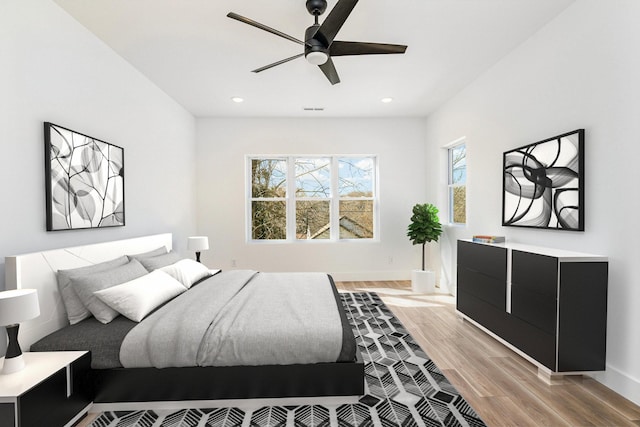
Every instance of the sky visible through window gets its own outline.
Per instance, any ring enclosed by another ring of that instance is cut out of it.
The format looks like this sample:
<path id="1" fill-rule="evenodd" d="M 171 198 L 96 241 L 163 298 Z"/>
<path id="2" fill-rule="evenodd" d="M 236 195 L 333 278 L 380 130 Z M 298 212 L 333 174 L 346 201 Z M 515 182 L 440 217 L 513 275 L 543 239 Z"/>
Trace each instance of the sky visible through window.
<path id="1" fill-rule="evenodd" d="M 331 196 L 331 160 L 328 158 L 297 158 L 295 164 L 296 186 L 296 196 L 301 197 L 316 197 L 325 198 Z"/>
<path id="2" fill-rule="evenodd" d="M 466 145 L 460 145 L 452 149 L 452 184 L 466 184 Z"/>
<path id="3" fill-rule="evenodd" d="M 296 197 L 331 197 L 331 158 L 297 158 L 295 167 L 296 183 Z M 338 160 L 338 190 L 339 196 L 357 195 L 362 196 L 371 196 L 373 192 L 373 158 L 343 157 Z"/>
<path id="4" fill-rule="evenodd" d="M 339 192 L 340 196 L 347 196 L 354 193 L 360 193 L 361 196 L 373 196 L 373 179 L 374 161 L 371 157 L 363 158 L 354 157 L 352 158 L 343 158 L 339 159 Z"/>

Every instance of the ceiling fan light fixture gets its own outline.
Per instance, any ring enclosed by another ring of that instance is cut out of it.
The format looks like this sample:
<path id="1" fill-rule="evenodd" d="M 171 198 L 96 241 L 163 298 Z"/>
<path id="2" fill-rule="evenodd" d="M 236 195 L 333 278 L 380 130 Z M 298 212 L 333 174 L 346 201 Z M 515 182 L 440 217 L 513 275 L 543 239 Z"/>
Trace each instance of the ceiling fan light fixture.
<path id="1" fill-rule="evenodd" d="M 327 53 L 322 51 L 310 51 L 306 56 L 306 60 L 310 63 L 314 65 L 322 65 L 326 63 L 329 57 Z"/>

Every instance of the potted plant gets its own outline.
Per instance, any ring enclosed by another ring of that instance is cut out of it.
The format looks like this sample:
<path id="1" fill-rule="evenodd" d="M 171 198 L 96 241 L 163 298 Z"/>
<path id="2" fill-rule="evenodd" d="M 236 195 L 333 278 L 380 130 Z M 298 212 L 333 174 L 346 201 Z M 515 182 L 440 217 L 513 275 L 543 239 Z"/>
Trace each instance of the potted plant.
<path id="1" fill-rule="evenodd" d="M 433 293 L 435 290 L 435 272 L 425 270 L 425 249 L 426 243 L 434 241 L 437 242 L 442 232 L 441 224 L 438 215 L 438 209 L 432 204 L 427 203 L 425 204 L 416 204 L 412 210 L 411 222 L 408 228 L 407 235 L 414 245 L 422 245 L 422 270 L 413 270 L 412 275 L 412 288 L 414 292 L 425 293 Z"/>

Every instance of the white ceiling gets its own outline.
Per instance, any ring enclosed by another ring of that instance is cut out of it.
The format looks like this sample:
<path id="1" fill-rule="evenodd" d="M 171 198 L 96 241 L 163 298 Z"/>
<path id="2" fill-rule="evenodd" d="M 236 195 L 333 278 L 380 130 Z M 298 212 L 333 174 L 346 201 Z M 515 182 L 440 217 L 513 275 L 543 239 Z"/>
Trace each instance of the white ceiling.
<path id="1" fill-rule="evenodd" d="M 333 58 L 342 83 L 332 86 L 317 67 L 300 58 L 258 74 L 249 71 L 301 52 L 302 46 L 226 17 L 227 13 L 232 11 L 303 40 L 305 29 L 314 22 L 306 10 L 304 0 L 53 0 L 195 116 L 240 117 L 276 116 L 295 117 L 354 117 L 425 116 L 468 84 L 565 9 L 573 0 L 364 0 L 359 2 L 335 40 L 408 44 L 407 54 L 343 57 Z M 241 96 L 246 101 L 238 105 L 230 101 L 233 96 Z M 303 107 L 322 107 L 325 111 L 307 112 Z M 395 100 L 387 105 L 379 102 L 382 97 L 391 97 Z M 329 11 L 337 0 L 329 0 Z"/>

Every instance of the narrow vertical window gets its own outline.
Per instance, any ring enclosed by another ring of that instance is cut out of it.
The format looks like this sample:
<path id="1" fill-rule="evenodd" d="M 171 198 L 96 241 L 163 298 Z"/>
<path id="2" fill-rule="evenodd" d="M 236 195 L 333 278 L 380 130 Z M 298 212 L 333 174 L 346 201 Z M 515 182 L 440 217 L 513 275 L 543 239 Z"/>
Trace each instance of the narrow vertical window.
<path id="1" fill-rule="evenodd" d="M 296 224 L 296 238 L 301 240 L 320 239 L 327 239 L 331 238 L 330 215 L 331 189 L 331 158 L 295 158 L 295 181 L 296 185 L 295 196 Z"/>
<path id="2" fill-rule="evenodd" d="M 339 205 L 339 239 L 373 239 L 374 221 L 375 167 L 374 158 L 370 157 L 344 157 L 338 159 L 338 183 Z"/>
<path id="3" fill-rule="evenodd" d="M 287 206 L 286 202 L 287 190 L 287 161 L 283 159 L 251 159 L 251 235 L 253 240 L 281 240 L 286 239 L 286 214 Z"/>
<path id="4" fill-rule="evenodd" d="M 466 157 L 466 144 L 458 144 L 448 149 L 449 165 L 448 181 L 449 211 L 449 222 L 453 224 L 466 224 L 466 182 L 467 178 Z"/>

